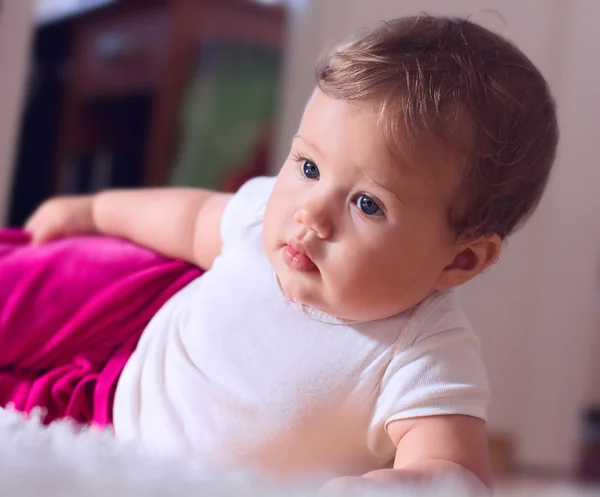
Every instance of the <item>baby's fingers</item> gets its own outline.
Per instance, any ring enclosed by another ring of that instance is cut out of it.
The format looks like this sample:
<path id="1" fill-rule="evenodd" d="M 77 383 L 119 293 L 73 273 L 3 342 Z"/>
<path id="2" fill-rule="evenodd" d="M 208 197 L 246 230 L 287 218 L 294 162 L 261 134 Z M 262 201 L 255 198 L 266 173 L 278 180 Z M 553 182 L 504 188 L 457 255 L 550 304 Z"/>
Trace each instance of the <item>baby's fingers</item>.
<path id="1" fill-rule="evenodd" d="M 60 229 L 56 224 L 45 219 L 43 217 L 34 215 L 31 219 L 26 222 L 24 229 L 31 235 L 31 243 L 36 244 L 47 242 L 60 237 Z"/>

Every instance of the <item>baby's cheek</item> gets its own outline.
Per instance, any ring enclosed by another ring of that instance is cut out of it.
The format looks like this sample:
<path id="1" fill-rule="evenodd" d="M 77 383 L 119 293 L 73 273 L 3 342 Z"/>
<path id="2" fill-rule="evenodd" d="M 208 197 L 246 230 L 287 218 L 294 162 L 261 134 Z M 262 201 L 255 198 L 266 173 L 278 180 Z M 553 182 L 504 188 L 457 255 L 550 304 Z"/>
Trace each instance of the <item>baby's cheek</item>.
<path id="1" fill-rule="evenodd" d="M 328 278 L 331 283 L 332 293 L 338 301 L 348 301 L 358 299 L 363 290 L 363 287 L 370 285 L 369 278 L 369 265 L 367 261 L 354 251 L 349 251 L 346 253 L 337 253 L 328 254 L 330 263 L 328 267 Z"/>

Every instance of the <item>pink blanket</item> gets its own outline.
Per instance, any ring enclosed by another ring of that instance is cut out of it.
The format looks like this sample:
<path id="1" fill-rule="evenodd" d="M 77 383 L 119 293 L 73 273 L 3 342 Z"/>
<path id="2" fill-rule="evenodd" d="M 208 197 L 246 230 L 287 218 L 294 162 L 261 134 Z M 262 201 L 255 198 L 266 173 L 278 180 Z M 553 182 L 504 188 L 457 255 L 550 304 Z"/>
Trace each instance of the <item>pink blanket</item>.
<path id="1" fill-rule="evenodd" d="M 200 270 L 184 263 L 165 259 L 152 252 L 119 239 L 94 237 L 70 238 L 39 246 L 30 246 L 28 235 L 21 231 L 0 230 L 0 406 L 11 404 L 20 411 L 28 412 L 36 406 L 43 406 L 47 411 L 46 423 L 61 417 L 69 417 L 79 422 L 91 422 L 101 425 L 111 424 L 113 398 L 117 380 L 147 323 L 162 305 L 176 292 L 201 274 Z"/>

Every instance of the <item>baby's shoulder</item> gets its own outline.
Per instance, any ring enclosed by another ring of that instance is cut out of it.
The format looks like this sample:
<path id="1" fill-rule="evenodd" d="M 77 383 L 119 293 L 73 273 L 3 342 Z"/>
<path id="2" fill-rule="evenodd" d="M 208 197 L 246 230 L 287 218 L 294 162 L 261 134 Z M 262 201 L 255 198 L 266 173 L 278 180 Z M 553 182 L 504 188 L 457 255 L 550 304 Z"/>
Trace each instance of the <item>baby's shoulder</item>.
<path id="1" fill-rule="evenodd" d="M 226 208 L 221 221 L 221 233 L 222 239 L 226 242 L 244 233 L 247 228 L 262 223 L 266 206 L 272 192 L 277 177 L 256 177 L 245 183 L 231 198 Z"/>
<path id="2" fill-rule="evenodd" d="M 413 346 L 428 341 L 446 340 L 450 341 L 456 339 L 464 340 L 465 338 L 479 341 L 463 308 L 457 291 L 453 289 L 442 292 L 436 292 L 428 297 L 415 307 L 404 331 L 402 341 L 405 347 Z"/>

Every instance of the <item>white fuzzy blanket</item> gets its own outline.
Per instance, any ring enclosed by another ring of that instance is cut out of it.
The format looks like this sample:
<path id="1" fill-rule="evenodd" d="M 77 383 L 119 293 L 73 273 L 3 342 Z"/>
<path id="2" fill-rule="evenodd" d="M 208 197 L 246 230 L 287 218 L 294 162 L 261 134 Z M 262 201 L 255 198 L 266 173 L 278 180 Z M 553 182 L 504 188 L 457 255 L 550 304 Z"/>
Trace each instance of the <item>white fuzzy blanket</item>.
<path id="1" fill-rule="evenodd" d="M 194 461 L 168 460 L 144 456 L 132 448 L 117 443 L 110 432 L 90 429 L 78 429 L 68 422 L 58 422 L 44 428 L 39 422 L 39 416 L 28 419 L 12 411 L 0 409 L 0 496 L 5 497 L 76 497 L 165 497 L 169 496 L 178 497 L 307 497 L 316 493 L 312 488 L 298 486 L 289 487 L 276 486 L 249 475 L 230 472 L 226 474 L 211 471 Z M 426 488 L 410 488 L 396 490 L 393 497 L 444 496 L 465 496 L 469 493 L 458 482 L 447 480 L 431 484 Z M 372 496 L 382 497 L 392 493 L 368 492 Z"/>

